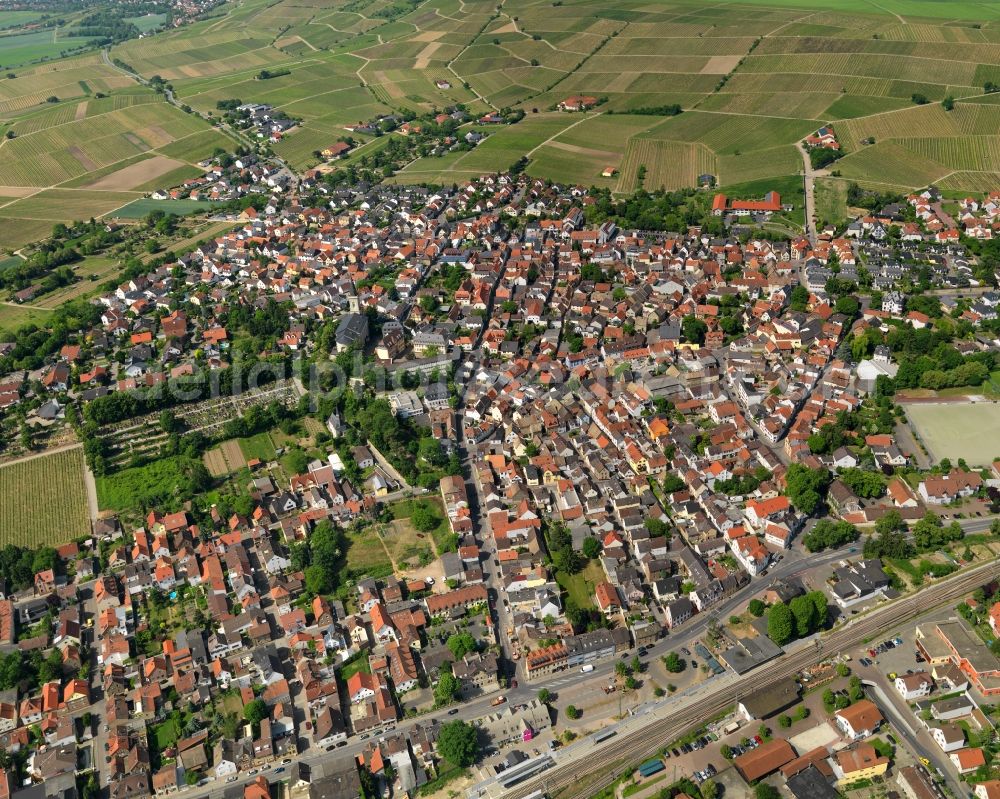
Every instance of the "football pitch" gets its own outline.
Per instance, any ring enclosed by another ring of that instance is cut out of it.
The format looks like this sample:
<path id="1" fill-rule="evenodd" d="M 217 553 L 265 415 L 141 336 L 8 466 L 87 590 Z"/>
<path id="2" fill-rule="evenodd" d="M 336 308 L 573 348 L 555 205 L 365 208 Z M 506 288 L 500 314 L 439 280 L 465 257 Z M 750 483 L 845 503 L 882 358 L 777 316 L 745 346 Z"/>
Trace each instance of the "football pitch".
<path id="1" fill-rule="evenodd" d="M 985 466 L 1000 457 L 1000 404 L 993 402 L 961 402 L 957 403 L 918 403 L 905 405 L 907 416 L 934 460 L 948 458 L 954 462 L 963 457 L 970 466 Z"/>

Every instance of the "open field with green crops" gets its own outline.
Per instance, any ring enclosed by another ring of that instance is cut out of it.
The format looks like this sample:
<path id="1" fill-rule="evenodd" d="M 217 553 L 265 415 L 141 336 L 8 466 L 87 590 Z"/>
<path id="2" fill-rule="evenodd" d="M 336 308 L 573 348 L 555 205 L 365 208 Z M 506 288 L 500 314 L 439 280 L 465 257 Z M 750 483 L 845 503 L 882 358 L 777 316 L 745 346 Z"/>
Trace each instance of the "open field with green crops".
<path id="1" fill-rule="evenodd" d="M 474 115 L 516 106 L 527 112 L 520 124 L 487 128 L 487 139 L 473 150 L 416 158 L 391 180 L 448 183 L 507 168 L 527 154 L 529 175 L 631 192 L 641 181 L 646 188 L 692 186 L 702 174 L 712 174 L 721 187 L 792 178 L 803 168 L 795 143 L 823 124 L 834 123 L 846 157 L 837 166 L 844 178 L 912 190 L 935 180 L 952 191 L 994 189 L 1000 169 L 1000 95 L 983 94 L 987 83 L 1000 84 L 1000 3 L 959 0 L 739 0 L 707 5 L 699 0 L 620 0 L 612 5 L 596 0 L 509 0 L 499 7 L 490 0 L 432 0 L 413 6 L 386 0 L 245 0 L 223 4 L 202 20 L 115 45 L 109 56 L 148 79 L 158 75 L 171 83 L 178 102 L 214 116 L 221 100 L 269 103 L 301 121 L 274 149 L 296 170 L 316 165 L 316 153 L 345 134 L 345 126 L 398 110 L 423 114 L 461 103 Z M 143 194 L 194 176 L 197 161 L 234 142 L 193 114 L 183 113 L 93 52 L 59 59 L 59 52 L 87 41 L 69 34 L 79 15 L 54 29 L 24 29 L 38 14 L 0 11 L 0 61 L 13 76 L 0 79 L 0 132 L 14 137 L 0 140 L 0 247 L 21 246 L 90 202 L 100 213 L 115 211 Z M 588 114 L 558 113 L 557 105 L 571 95 L 593 95 L 600 105 Z M 148 14 L 131 20 L 143 30 L 156 30 L 164 18 Z M 823 212 L 836 213 L 839 197 L 827 194 Z M 658 115 L 656 110 L 677 104 L 684 112 L 676 116 Z M 950 114 L 939 103 L 948 95 L 958 102 Z M 261 81 L 261 69 L 289 73 Z M 104 192 L 73 200 L 67 191 Z"/>
<path id="2" fill-rule="evenodd" d="M 90 533 L 90 515 L 84 476 L 84 461 L 82 449 L 77 448 L 9 463 L 0 467 L 0 494 L 4 499 L 0 511 L 0 540 L 4 543 L 30 547 L 59 544 Z"/>

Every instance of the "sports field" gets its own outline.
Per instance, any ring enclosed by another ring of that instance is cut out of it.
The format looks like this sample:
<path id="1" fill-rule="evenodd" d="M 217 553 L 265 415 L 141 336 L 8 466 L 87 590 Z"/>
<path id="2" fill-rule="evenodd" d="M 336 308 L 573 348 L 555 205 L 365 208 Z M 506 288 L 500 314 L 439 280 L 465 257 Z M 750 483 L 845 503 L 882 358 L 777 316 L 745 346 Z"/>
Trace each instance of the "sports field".
<path id="1" fill-rule="evenodd" d="M 908 417 L 935 462 L 947 457 L 954 462 L 963 457 L 970 466 L 987 466 L 1000 457 L 1000 404 L 993 402 L 958 402 L 954 403 L 912 403 L 904 405 Z"/>

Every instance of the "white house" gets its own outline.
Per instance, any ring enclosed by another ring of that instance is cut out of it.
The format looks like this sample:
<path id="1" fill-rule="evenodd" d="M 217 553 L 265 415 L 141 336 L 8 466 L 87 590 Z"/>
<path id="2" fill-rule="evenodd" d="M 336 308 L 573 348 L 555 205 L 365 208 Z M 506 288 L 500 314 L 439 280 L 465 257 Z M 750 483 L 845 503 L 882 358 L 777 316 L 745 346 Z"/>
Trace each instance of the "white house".
<path id="1" fill-rule="evenodd" d="M 950 724 L 942 724 L 944 725 L 929 728 L 932 737 L 942 750 L 947 753 L 961 749 L 965 746 L 965 739 L 963 730 L 956 725 Z"/>
<path id="2" fill-rule="evenodd" d="M 909 702 L 926 696 L 930 694 L 934 687 L 934 682 L 930 675 L 926 672 L 921 671 L 915 673 L 898 676 L 895 681 L 895 688 L 899 692 L 903 699 Z"/>
<path id="3" fill-rule="evenodd" d="M 835 719 L 837 726 L 846 738 L 857 739 L 869 737 L 877 731 L 884 720 L 876 705 L 869 700 L 865 699 L 859 701 L 847 708 L 836 712 Z"/>

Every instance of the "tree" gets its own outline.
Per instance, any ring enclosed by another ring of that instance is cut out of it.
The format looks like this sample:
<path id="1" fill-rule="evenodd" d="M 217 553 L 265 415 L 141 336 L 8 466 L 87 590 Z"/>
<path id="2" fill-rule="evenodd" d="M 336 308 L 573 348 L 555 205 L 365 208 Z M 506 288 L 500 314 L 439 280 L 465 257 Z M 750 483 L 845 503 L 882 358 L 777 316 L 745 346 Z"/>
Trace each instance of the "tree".
<path id="1" fill-rule="evenodd" d="M 600 542 L 596 538 L 588 537 L 584 539 L 582 550 L 585 557 L 592 560 L 598 557 L 602 550 Z"/>
<path id="2" fill-rule="evenodd" d="M 848 686 L 848 694 L 852 702 L 856 702 L 863 698 L 864 694 L 864 691 L 859 677 L 855 675 L 850 678 Z"/>
<path id="3" fill-rule="evenodd" d="M 763 616 L 766 611 L 766 606 L 764 602 L 755 598 L 750 601 L 748 605 L 748 611 L 755 617 L 759 618 Z"/>
<path id="4" fill-rule="evenodd" d="M 778 717 L 778 723 L 781 728 L 786 729 L 790 727 L 792 723 L 792 719 L 786 714 L 783 714 Z"/>
<path id="5" fill-rule="evenodd" d="M 455 700 L 459 693 L 461 686 L 460 681 L 452 674 L 450 667 L 447 669 L 442 668 L 440 672 L 438 681 L 434 688 L 434 695 L 436 704 L 441 705 L 449 704 Z"/>
<path id="6" fill-rule="evenodd" d="M 244 706 L 243 713 L 245 719 L 252 724 L 258 724 L 269 715 L 269 710 L 266 702 L 262 699 L 256 699 Z"/>
<path id="7" fill-rule="evenodd" d="M 410 519 L 412 524 L 417 531 L 426 533 L 436 529 L 441 522 L 441 520 L 428 503 L 418 503 L 414 509 Z"/>
<path id="8" fill-rule="evenodd" d="M 681 327 L 685 340 L 690 343 L 703 344 L 708 330 L 707 324 L 696 316 L 688 315 L 683 318 Z"/>
<path id="9" fill-rule="evenodd" d="M 808 309 L 809 292 L 805 287 L 800 284 L 793 288 L 789 297 L 790 308 L 795 311 L 804 312 Z"/>
<path id="10" fill-rule="evenodd" d="M 551 693 L 547 688 L 543 688 L 539 690 L 537 697 L 539 702 L 543 704 L 547 704 L 551 698 Z"/>
<path id="11" fill-rule="evenodd" d="M 304 583 L 307 592 L 314 595 L 326 593 L 328 588 L 328 575 L 324 569 L 318 565 L 310 565 L 304 569 Z"/>
<path id="12" fill-rule="evenodd" d="M 860 535 L 859 531 L 852 525 L 846 522 L 827 519 L 820 519 L 812 529 L 803 536 L 803 544 L 809 552 L 818 552 L 828 548 L 836 548 L 846 543 L 856 541 Z"/>
<path id="13" fill-rule="evenodd" d="M 437 747 L 442 756 L 454 765 L 462 768 L 470 766 L 476 761 L 479 751 L 478 735 L 476 728 L 460 720 L 456 720 L 442 725 L 438 736 Z"/>
<path id="14" fill-rule="evenodd" d="M 824 468 L 812 469 L 800 463 L 794 463 L 789 466 L 786 475 L 786 484 L 788 497 L 798 510 L 807 515 L 813 515 L 819 508 L 824 498 L 831 479 L 830 473 Z"/>
<path id="15" fill-rule="evenodd" d="M 761 783 L 756 786 L 754 790 L 754 799 L 781 799 L 781 795 L 777 789 L 766 783 Z"/>
<path id="16" fill-rule="evenodd" d="M 792 640 L 795 630 L 795 621 L 791 608 L 779 601 L 768 610 L 768 635 L 776 645 L 782 646 Z"/>
<path id="17" fill-rule="evenodd" d="M 679 673 L 683 671 L 685 667 L 685 661 L 679 657 L 676 652 L 671 652 L 662 658 L 663 663 L 667 671 L 671 673 Z"/>
<path id="18" fill-rule="evenodd" d="M 719 795 L 719 788 L 718 784 L 714 782 L 714 780 L 709 779 L 702 783 L 700 789 L 701 799 L 718 799 Z"/>
<path id="19" fill-rule="evenodd" d="M 815 604 L 806 596 L 802 596 L 794 597 L 789 604 L 789 608 L 794 618 L 796 637 L 801 638 L 805 637 L 811 634 L 817 625 Z"/>
<path id="20" fill-rule="evenodd" d="M 447 646 L 453 655 L 456 661 L 461 660 L 468 652 L 474 652 L 477 648 L 477 643 L 475 638 L 468 632 L 452 634 L 447 640 Z"/>
<path id="21" fill-rule="evenodd" d="M 859 497 L 871 499 L 881 497 L 885 492 L 885 481 L 881 474 L 856 468 L 847 468 L 840 475 L 840 479 Z"/>
<path id="22" fill-rule="evenodd" d="M 850 667 L 848 667 L 846 663 L 841 662 L 837 664 L 836 670 L 839 677 L 846 677 L 850 675 Z"/>
<path id="23" fill-rule="evenodd" d="M 952 95 L 948 95 L 943 99 L 941 104 L 945 111 L 949 112 L 952 111 L 955 106 L 955 101 Z"/>
<path id="24" fill-rule="evenodd" d="M 733 753 L 731 747 L 727 744 L 723 743 L 720 747 L 720 754 L 724 759 L 729 760 L 733 758 Z"/>
<path id="25" fill-rule="evenodd" d="M 566 714 L 569 719 L 574 720 L 579 719 L 581 715 L 580 710 L 576 706 L 571 704 L 567 706 L 566 710 Z"/>
<path id="26" fill-rule="evenodd" d="M 663 484 L 663 489 L 665 493 L 670 494 L 685 489 L 686 485 L 683 479 L 673 473 L 669 473 L 664 479 Z"/>
<path id="27" fill-rule="evenodd" d="M 843 296 L 838 299 L 835 304 L 835 310 L 839 313 L 843 314 L 852 320 L 857 314 L 861 304 L 852 296 Z"/>

